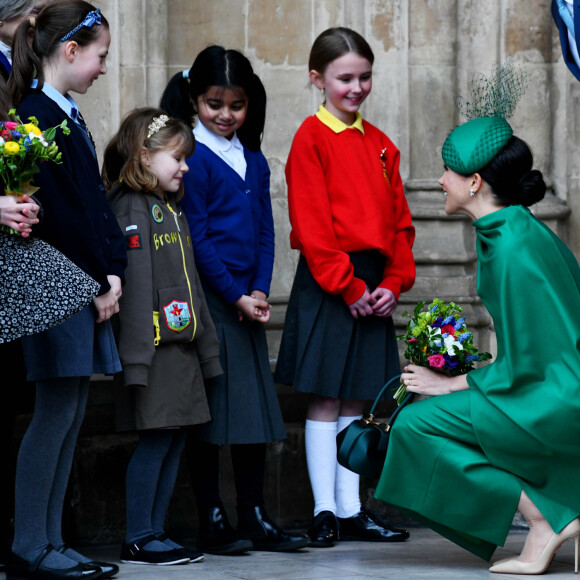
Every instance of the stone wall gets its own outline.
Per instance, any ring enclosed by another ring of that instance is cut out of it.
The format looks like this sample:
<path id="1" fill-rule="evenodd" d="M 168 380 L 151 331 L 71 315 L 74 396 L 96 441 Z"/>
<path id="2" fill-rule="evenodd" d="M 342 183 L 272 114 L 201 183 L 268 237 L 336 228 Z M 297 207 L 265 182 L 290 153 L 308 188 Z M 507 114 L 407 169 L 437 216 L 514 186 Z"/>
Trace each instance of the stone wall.
<path id="1" fill-rule="evenodd" d="M 465 305 L 470 324 L 476 325 L 481 347 L 493 349 L 493 334 L 488 315 L 476 297 L 474 234 L 468 220 L 444 215 L 442 193 L 437 183 L 443 168 L 439 150 L 448 132 L 459 122 L 455 104 L 474 72 L 489 73 L 491 65 L 509 55 L 525 63 L 532 82 L 512 122 L 516 133 L 530 144 L 550 187 L 550 197 L 534 210 L 580 254 L 580 86 L 563 64 L 557 31 L 551 19 L 549 0 L 282 0 L 100 0 L 96 2 L 111 23 L 112 40 L 107 73 L 79 102 L 101 152 L 125 113 L 137 106 L 157 104 L 167 80 L 176 72 L 189 68 L 196 54 L 212 42 L 244 51 L 267 88 L 269 102 L 263 149 L 272 170 L 271 190 L 276 229 L 276 258 L 272 294 L 274 309 L 269 333 L 271 357 L 274 364 L 297 256 L 290 248 L 284 166 L 294 132 L 305 117 L 316 111 L 322 96 L 308 85 L 307 58 L 313 39 L 328 26 L 349 26 L 364 34 L 374 50 L 373 91 L 364 106 L 363 116 L 386 132 L 401 150 L 401 171 L 417 231 L 415 250 L 419 276 L 413 290 L 402 297 L 395 319 L 402 326 L 401 312 L 421 299 L 452 298 Z M 78 537 L 87 541 L 117 541 L 123 524 L 123 472 L 135 437 L 112 435 L 110 384 L 105 381 L 93 393 L 76 463 L 73 495 Z M 290 437 L 270 450 L 268 466 L 268 500 L 272 513 L 286 523 L 307 521 L 312 507 L 303 454 L 304 399 L 281 386 L 279 392 Z M 186 534 L 195 523 L 192 517 L 193 503 L 183 474 L 174 500 L 180 508 L 172 511 L 172 524 Z M 227 502 L 234 503 L 229 472 L 224 473 Z M 372 482 L 363 482 L 363 494 L 372 498 Z"/>

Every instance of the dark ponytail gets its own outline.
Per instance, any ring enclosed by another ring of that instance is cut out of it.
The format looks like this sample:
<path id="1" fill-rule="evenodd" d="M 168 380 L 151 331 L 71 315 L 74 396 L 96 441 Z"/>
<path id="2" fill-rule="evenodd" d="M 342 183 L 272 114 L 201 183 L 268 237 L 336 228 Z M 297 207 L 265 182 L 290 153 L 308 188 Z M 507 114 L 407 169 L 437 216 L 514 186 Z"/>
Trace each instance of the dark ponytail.
<path id="1" fill-rule="evenodd" d="M 53 56 L 61 44 L 61 39 L 70 33 L 82 23 L 89 13 L 96 9 L 93 5 L 83 0 L 55 0 L 43 8 L 36 18 L 33 27 L 27 18 L 18 26 L 13 40 L 12 69 L 8 84 L 13 105 L 18 106 L 28 91 L 34 77 L 38 80 L 38 89 L 42 89 L 44 82 L 43 64 Z M 91 26 L 81 26 L 66 40 L 75 41 L 81 47 L 86 46 L 97 40 L 101 26 L 109 27 L 105 17 L 101 14 L 101 24 L 95 24 Z M 32 35 L 31 43 L 29 36 Z"/>
<path id="2" fill-rule="evenodd" d="M 518 205 L 528 207 L 542 200 L 546 191 L 546 186 L 541 172 L 532 168 L 533 164 L 532 152 L 527 144 L 516 136 L 512 136 L 508 142 L 486 166 L 478 172 L 482 178 L 491 188 L 499 205 L 505 206 Z"/>
<path id="3" fill-rule="evenodd" d="M 265 89 L 260 79 L 254 72 L 250 62 L 241 52 L 213 44 L 199 53 L 185 79 L 182 73 L 176 74 L 170 81 L 163 94 L 160 105 L 168 114 L 175 116 L 192 125 L 197 112 L 195 108 L 198 98 L 206 93 L 213 86 L 235 90 L 242 88 L 248 99 L 248 107 L 245 122 L 236 133 L 243 145 L 252 150 L 259 150 L 265 123 L 267 97 Z"/>

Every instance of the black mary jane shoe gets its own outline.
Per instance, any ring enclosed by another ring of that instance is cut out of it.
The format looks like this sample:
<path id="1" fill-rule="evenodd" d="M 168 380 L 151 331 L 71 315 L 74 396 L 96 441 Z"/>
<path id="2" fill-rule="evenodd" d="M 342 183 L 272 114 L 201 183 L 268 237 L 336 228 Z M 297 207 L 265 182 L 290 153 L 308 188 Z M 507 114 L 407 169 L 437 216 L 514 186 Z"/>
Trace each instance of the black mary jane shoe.
<path id="1" fill-rule="evenodd" d="M 167 566 L 189 563 L 189 556 L 186 555 L 183 549 L 173 549 L 162 551 L 147 550 L 144 546 L 158 539 L 153 533 L 133 543 L 123 543 L 121 550 L 121 563 L 148 565 Z"/>
<path id="2" fill-rule="evenodd" d="M 179 547 L 189 559 L 189 563 L 198 563 L 203 561 L 205 557 L 203 553 L 195 550 L 192 550 L 182 546 Z M 156 539 L 161 542 L 165 542 L 170 537 L 164 532 L 156 534 Z"/>
<path id="3" fill-rule="evenodd" d="M 244 537 L 252 541 L 255 550 L 261 551 L 286 552 L 298 550 L 307 547 L 310 543 L 309 537 L 305 535 L 291 534 L 281 529 L 271 520 L 262 506 L 244 506 L 238 509 L 238 532 Z"/>
<path id="4" fill-rule="evenodd" d="M 87 564 L 79 564 L 71 568 L 61 569 L 53 568 L 43 564 L 43 561 L 50 552 L 54 550 L 54 546 L 48 545 L 38 557 L 32 563 L 20 557 L 13 553 L 10 554 L 6 563 L 6 580 L 95 580 L 101 577 L 101 569 L 97 567 L 93 567 Z"/>
<path id="5" fill-rule="evenodd" d="M 308 535 L 310 538 L 310 545 L 314 547 L 333 547 L 339 539 L 339 525 L 336 517 L 333 511 L 325 510 L 316 515 L 308 531 Z"/>
<path id="6" fill-rule="evenodd" d="M 378 542 L 400 542 L 409 539 L 409 533 L 407 530 L 390 527 L 380 518 L 370 511 L 364 509 L 354 516 L 347 518 L 337 518 L 339 523 L 340 537 L 341 540 L 352 540 Z"/>
<path id="7" fill-rule="evenodd" d="M 229 522 L 223 506 L 217 506 L 200 511 L 200 535 L 199 542 L 201 550 L 206 553 L 217 555 L 242 555 L 254 547 L 251 541 L 243 537 L 231 526 Z"/>
<path id="8" fill-rule="evenodd" d="M 93 560 L 85 563 L 89 566 L 101 569 L 101 573 L 100 580 L 103 580 L 113 578 L 119 571 L 119 567 L 115 564 L 106 562 L 96 561 Z M 66 543 L 56 550 L 61 554 L 66 555 L 65 553 L 69 547 Z"/>

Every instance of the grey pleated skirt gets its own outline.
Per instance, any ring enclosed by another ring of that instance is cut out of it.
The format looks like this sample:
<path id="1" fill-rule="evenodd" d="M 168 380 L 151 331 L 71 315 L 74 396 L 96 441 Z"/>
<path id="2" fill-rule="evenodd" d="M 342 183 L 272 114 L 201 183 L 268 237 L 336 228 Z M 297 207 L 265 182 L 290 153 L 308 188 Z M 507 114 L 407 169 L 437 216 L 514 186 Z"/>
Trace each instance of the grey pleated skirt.
<path id="1" fill-rule="evenodd" d="M 205 442 L 216 444 L 233 444 L 266 443 L 280 440 L 286 437 L 284 423 L 276 392 L 270 365 L 264 325 L 259 322 L 238 319 L 238 312 L 235 306 L 229 305 L 213 292 L 205 290 L 206 299 L 220 343 L 220 361 L 224 374 L 206 381 L 206 392 L 212 421 L 191 428 L 192 437 Z"/>
<path id="2" fill-rule="evenodd" d="M 291 384 L 295 390 L 345 400 L 373 400 L 383 385 L 391 378 L 400 372 L 400 366 L 392 318 L 369 317 L 354 319 L 342 297 L 325 293 L 314 279 L 303 256 L 301 255 L 290 296 L 275 376 L 276 381 L 285 384 Z M 355 276 L 364 280 L 372 291 L 382 280 L 386 260 L 378 251 L 368 250 L 350 254 Z"/>

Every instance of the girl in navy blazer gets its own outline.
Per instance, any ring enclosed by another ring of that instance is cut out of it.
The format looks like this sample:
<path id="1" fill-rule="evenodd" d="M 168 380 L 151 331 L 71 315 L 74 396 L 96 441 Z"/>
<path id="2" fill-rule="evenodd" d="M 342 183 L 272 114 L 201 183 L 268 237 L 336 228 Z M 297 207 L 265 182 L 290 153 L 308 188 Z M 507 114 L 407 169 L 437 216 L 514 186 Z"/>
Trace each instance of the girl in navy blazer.
<path id="1" fill-rule="evenodd" d="M 85 94 L 96 78 L 105 73 L 110 36 L 108 23 L 98 9 L 83 0 L 56 0 L 41 11 L 31 32 L 28 21 L 19 27 L 14 38 L 12 72 L 9 83 L 12 99 L 22 120 L 35 116 L 41 128 L 52 127 L 67 119 L 70 133 L 67 137 L 57 131 L 56 142 L 62 154 L 62 164 L 44 163 L 34 180 L 44 212 L 43 219 L 35 233 L 64 254 L 101 285 L 94 302 L 62 323 L 44 332 L 23 338 L 23 343 L 28 379 L 36 383 L 36 405 L 31 423 L 22 442 L 17 463 L 15 509 L 15 537 L 6 570 L 8 578 L 109 578 L 119 570 L 116 565 L 91 561 L 65 544 L 61 532 L 62 509 L 76 442 L 86 406 L 90 376 L 94 373 L 110 374 L 121 370 L 109 320 L 117 310 L 126 260 L 124 237 L 106 200 L 93 143 L 87 128 L 69 91 Z"/>

